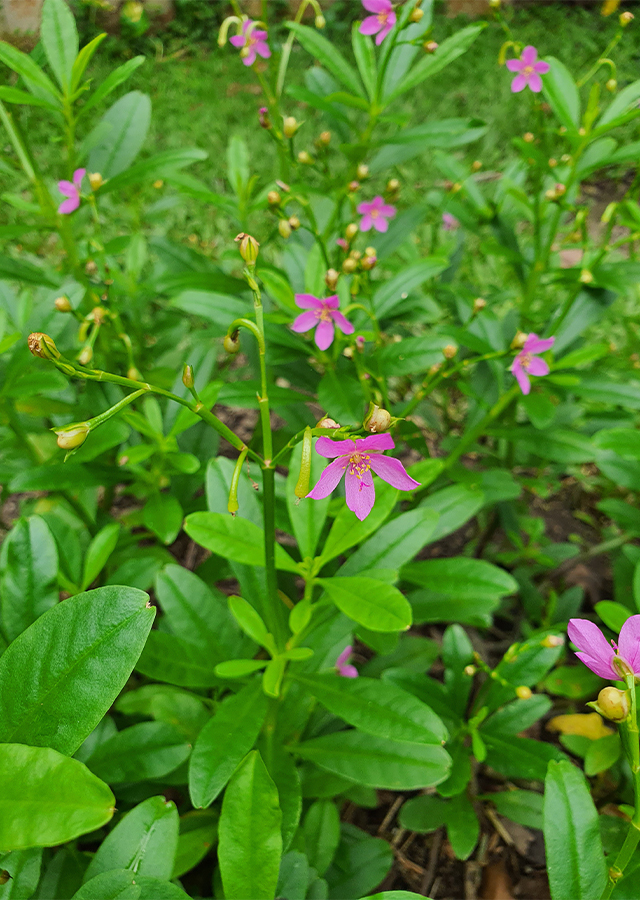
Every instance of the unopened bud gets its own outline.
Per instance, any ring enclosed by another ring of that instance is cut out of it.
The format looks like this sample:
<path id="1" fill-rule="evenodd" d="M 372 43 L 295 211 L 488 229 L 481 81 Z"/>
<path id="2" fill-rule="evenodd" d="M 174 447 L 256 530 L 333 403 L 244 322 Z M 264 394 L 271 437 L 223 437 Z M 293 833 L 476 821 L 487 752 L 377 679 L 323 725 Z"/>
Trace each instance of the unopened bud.
<path id="1" fill-rule="evenodd" d="M 283 132 L 285 137 L 289 139 L 293 137 L 297 131 L 299 129 L 300 125 L 294 117 L 289 116 L 284 118 L 283 125 Z"/>
<path id="2" fill-rule="evenodd" d="M 592 273 L 587 269 L 583 269 L 580 274 L 579 281 L 584 284 L 589 284 L 593 282 L 594 277 Z"/>
<path id="3" fill-rule="evenodd" d="M 548 160 L 548 164 L 550 168 L 555 168 L 558 164 L 556 159 L 555 158 L 551 158 Z"/>
<path id="4" fill-rule="evenodd" d="M 157 180 L 153 182 L 153 186 L 155 189 L 159 189 L 163 187 L 164 181 L 161 179 L 157 179 Z"/>
<path id="5" fill-rule="evenodd" d="M 345 236 L 348 241 L 352 241 L 358 233 L 359 229 L 357 224 L 351 223 L 346 226 L 345 232 Z"/>
<path id="6" fill-rule="evenodd" d="M 298 153 L 298 160 L 301 164 L 310 165 L 314 163 L 313 159 L 310 154 L 306 151 L 302 151 Z"/>
<path id="7" fill-rule="evenodd" d="M 260 127 L 266 129 L 270 129 L 272 126 L 269 116 L 269 112 L 267 107 L 261 107 L 259 110 L 259 121 Z"/>
<path id="8" fill-rule="evenodd" d="M 369 173 L 369 166 L 363 164 L 358 165 L 356 173 L 358 180 L 362 181 L 368 177 Z"/>
<path id="9" fill-rule="evenodd" d="M 606 85 L 605 84 L 607 90 L 612 93 L 616 91 L 617 87 L 617 80 L 614 78 L 610 78 L 612 79 L 607 80 Z"/>
<path id="10" fill-rule="evenodd" d="M 464 667 L 464 674 L 470 677 L 474 676 L 476 674 L 477 670 L 476 666 L 470 665 L 468 665 Z"/>
<path id="11" fill-rule="evenodd" d="M 94 173 L 88 173 L 88 178 L 92 191 L 96 191 L 104 184 L 104 180 L 100 172 Z"/>
<path id="12" fill-rule="evenodd" d="M 41 358 L 50 360 L 60 358 L 60 354 L 52 338 L 43 333 L 31 333 L 28 338 L 28 349 L 32 354 Z"/>
<path id="13" fill-rule="evenodd" d="M 356 180 L 354 180 L 348 183 L 348 190 L 352 193 L 357 191 L 360 187 L 360 183 Z"/>
<path id="14" fill-rule="evenodd" d="M 370 246 L 366 248 L 364 252 L 365 256 L 376 256 L 377 254 L 376 248 Z"/>
<path id="15" fill-rule="evenodd" d="M 233 335 L 226 335 L 223 341 L 224 350 L 231 355 L 235 355 L 239 351 L 240 347 L 240 343 L 237 331 Z"/>
<path id="16" fill-rule="evenodd" d="M 268 203 L 272 206 L 278 206 L 281 202 L 281 195 L 276 191 L 269 191 L 267 197 Z"/>
<path id="17" fill-rule="evenodd" d="M 630 12 L 627 11 L 620 14 L 619 21 L 621 26 L 626 27 L 634 19 L 634 15 Z"/>
<path id="18" fill-rule="evenodd" d="M 337 285 L 339 277 L 339 273 L 335 269 L 331 268 L 326 272 L 324 280 L 329 290 L 334 291 Z"/>
<path id="19" fill-rule="evenodd" d="M 98 269 L 96 262 L 93 260 L 88 260 L 85 266 L 85 272 L 89 275 L 94 275 L 97 273 Z"/>
<path id="20" fill-rule="evenodd" d="M 387 410 L 382 408 L 374 403 L 371 403 L 367 414 L 363 423 L 365 429 L 373 434 L 379 434 L 384 431 L 388 430 L 391 423 L 391 413 Z"/>
<path id="21" fill-rule="evenodd" d="M 315 17 L 315 27 L 320 30 L 324 28 L 326 24 L 326 20 L 322 14 L 320 14 Z"/>
<path id="22" fill-rule="evenodd" d="M 339 429 L 341 426 L 331 418 L 326 416 L 317 422 L 316 427 L 318 428 L 335 429 Z"/>
<path id="23" fill-rule="evenodd" d="M 437 50 L 439 45 L 436 41 L 431 40 L 423 43 L 423 49 L 428 53 L 433 53 Z"/>
<path id="24" fill-rule="evenodd" d="M 357 261 L 361 259 L 362 256 L 362 252 L 354 249 L 350 252 L 349 256 L 353 259 Z"/>
<path id="25" fill-rule="evenodd" d="M 416 7 L 409 16 L 409 20 L 414 23 L 420 22 L 424 15 L 424 11 L 420 8 Z"/>
<path id="26" fill-rule="evenodd" d="M 356 335 L 355 342 L 356 348 L 359 352 L 363 352 L 366 343 L 365 339 L 363 335 Z"/>
<path id="27" fill-rule="evenodd" d="M 358 266 L 358 262 L 351 258 L 347 258 L 342 265 L 342 271 L 346 274 L 351 274 L 355 272 Z"/>
<path id="28" fill-rule="evenodd" d="M 294 215 L 289 218 L 288 222 L 292 230 L 296 230 L 300 228 L 301 223 L 298 217 Z"/>
<path id="29" fill-rule="evenodd" d="M 194 371 L 192 365 L 185 364 L 183 371 L 182 379 L 184 386 L 191 390 L 194 386 Z"/>
<path id="30" fill-rule="evenodd" d="M 484 298 L 479 297 L 474 299 L 473 304 L 473 312 L 478 313 L 486 307 L 487 303 Z"/>
<path id="31" fill-rule="evenodd" d="M 395 179 L 390 179 L 387 183 L 386 187 L 386 191 L 391 194 L 395 194 L 399 191 L 400 187 L 400 180 L 393 178 Z"/>
<path id="32" fill-rule="evenodd" d="M 524 345 L 527 339 L 528 335 L 522 331 L 518 331 L 514 337 L 510 345 L 511 349 L 521 349 Z"/>
<path id="33" fill-rule="evenodd" d="M 78 362 L 84 366 L 89 364 L 93 358 L 93 348 L 88 345 L 83 348 L 78 357 Z"/>
<path id="34" fill-rule="evenodd" d="M 54 305 L 57 310 L 61 312 L 70 312 L 72 309 L 69 299 L 65 296 L 60 296 L 54 301 Z"/>
<path id="35" fill-rule="evenodd" d="M 566 192 L 566 187 L 564 184 L 560 183 L 556 183 L 555 188 L 555 192 L 557 197 L 563 196 Z"/>
<path id="36" fill-rule="evenodd" d="M 523 136 L 523 140 L 527 143 L 533 143 L 535 139 L 535 138 L 534 134 L 530 132 L 526 132 Z"/>
<path id="37" fill-rule="evenodd" d="M 620 722 L 627 718 L 630 710 L 630 706 L 627 692 L 623 691 L 611 686 L 602 689 L 598 695 L 597 702 L 598 709 L 603 716 L 613 721 Z"/>
<path id="38" fill-rule="evenodd" d="M 377 263 L 377 257 L 374 255 L 365 255 L 361 261 L 361 268 L 366 271 L 370 271 Z"/>
<path id="39" fill-rule="evenodd" d="M 290 237 L 292 230 L 288 220 L 283 219 L 278 222 L 278 230 L 282 238 L 287 239 Z"/>
<path id="40" fill-rule="evenodd" d="M 447 344 L 442 350 L 443 355 L 445 359 L 450 360 L 454 358 L 458 350 L 457 346 L 451 344 Z"/>
<path id="41" fill-rule="evenodd" d="M 478 171 L 482 168 L 483 164 L 480 160 L 475 160 L 472 164 L 471 168 L 473 172 L 477 172 Z"/>
<path id="42" fill-rule="evenodd" d="M 259 253 L 259 242 L 251 235 L 244 233 L 239 233 L 234 240 L 235 242 L 239 243 L 239 251 L 242 258 L 246 263 L 251 264 L 255 263 Z"/>
<path id="43" fill-rule="evenodd" d="M 462 184 L 458 182 L 455 182 L 450 185 L 450 189 L 452 193 L 456 193 L 460 191 L 462 188 Z"/>
<path id="44" fill-rule="evenodd" d="M 564 644 L 564 640 L 563 636 L 551 634 L 546 636 L 541 642 L 541 646 L 548 648 L 556 648 Z"/>
<path id="45" fill-rule="evenodd" d="M 530 688 L 526 686 L 522 685 L 516 688 L 516 696 L 520 699 L 525 700 L 531 698 L 532 692 Z"/>
<path id="46" fill-rule="evenodd" d="M 318 140 L 320 144 L 326 146 L 330 144 L 331 138 L 332 136 L 330 131 L 323 131 L 319 136 Z"/>
<path id="47" fill-rule="evenodd" d="M 57 443 L 60 448 L 67 450 L 74 450 L 81 446 L 85 441 L 90 431 L 90 425 L 86 422 L 78 423 L 55 430 L 57 437 Z"/>

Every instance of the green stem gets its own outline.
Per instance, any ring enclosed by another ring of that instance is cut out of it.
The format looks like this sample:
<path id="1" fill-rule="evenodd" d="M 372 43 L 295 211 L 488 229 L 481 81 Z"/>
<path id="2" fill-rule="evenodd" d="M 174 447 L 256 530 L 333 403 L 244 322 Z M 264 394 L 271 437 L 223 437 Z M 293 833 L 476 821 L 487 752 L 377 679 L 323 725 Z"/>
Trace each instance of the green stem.
<path id="1" fill-rule="evenodd" d="M 432 376 L 428 377 L 401 413 L 402 417 L 410 415 L 420 401 L 430 394 L 437 387 L 440 382 L 449 378 L 461 370 L 465 370 L 472 365 L 485 361 L 500 358 L 509 355 L 510 351 L 496 351 L 477 357 L 464 360 L 452 368 L 438 371 Z"/>
<path id="2" fill-rule="evenodd" d="M 275 561 L 276 536 L 275 531 L 275 468 L 271 465 L 264 465 L 262 469 L 263 475 L 263 507 L 265 562 L 267 590 L 267 601 L 263 613 L 267 626 L 273 635 L 279 649 L 283 649 L 287 639 L 287 629 L 284 617 L 285 608 L 279 597 Z"/>
<path id="3" fill-rule="evenodd" d="M 519 385 L 515 384 L 502 396 L 480 422 L 463 435 L 455 448 L 445 461 L 444 464 L 445 468 L 451 467 L 460 457 L 482 434 L 490 423 L 506 410 L 510 404 L 514 401 L 517 396 L 519 389 Z"/>

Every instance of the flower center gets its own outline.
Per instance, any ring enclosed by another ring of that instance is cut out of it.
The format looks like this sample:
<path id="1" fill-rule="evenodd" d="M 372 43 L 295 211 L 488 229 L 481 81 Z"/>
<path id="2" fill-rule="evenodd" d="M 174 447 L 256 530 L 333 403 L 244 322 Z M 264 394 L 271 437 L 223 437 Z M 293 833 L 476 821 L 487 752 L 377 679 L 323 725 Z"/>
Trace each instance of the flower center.
<path id="1" fill-rule="evenodd" d="M 371 469 L 370 454 L 362 454 L 358 452 L 351 453 L 349 464 L 349 474 L 354 475 L 359 479 L 362 479 L 363 475 Z"/>
<path id="2" fill-rule="evenodd" d="M 331 321 L 331 313 L 330 309 L 326 308 L 322 308 L 322 310 L 316 310 L 316 316 L 319 321 L 324 321 L 326 322 Z"/>
<path id="3" fill-rule="evenodd" d="M 389 14 L 388 12 L 382 12 L 377 15 L 378 20 L 381 25 L 386 25 Z"/>
<path id="4" fill-rule="evenodd" d="M 379 217 L 380 213 L 381 212 L 377 209 L 372 209 L 370 212 L 371 219 L 372 218 L 376 219 L 375 218 Z"/>
<path id="5" fill-rule="evenodd" d="M 530 365 L 532 361 L 532 354 L 528 353 L 524 353 L 521 357 L 521 365 L 526 371 Z"/>
<path id="6" fill-rule="evenodd" d="M 525 66 L 522 71 L 524 75 L 529 75 L 533 73 L 534 71 L 534 67 L 532 66 Z"/>

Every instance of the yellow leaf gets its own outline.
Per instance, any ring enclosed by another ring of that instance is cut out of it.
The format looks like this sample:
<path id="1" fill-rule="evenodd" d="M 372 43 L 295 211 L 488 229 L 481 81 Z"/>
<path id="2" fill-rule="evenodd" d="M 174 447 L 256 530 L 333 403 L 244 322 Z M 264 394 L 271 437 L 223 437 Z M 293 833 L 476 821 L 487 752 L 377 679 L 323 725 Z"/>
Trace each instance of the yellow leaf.
<path id="1" fill-rule="evenodd" d="M 579 735 L 590 739 L 595 740 L 613 733 L 613 730 L 605 725 L 601 716 L 597 712 L 586 714 L 572 714 L 560 715 L 553 718 L 547 723 L 546 728 L 552 731 L 556 731 L 566 735 Z"/>

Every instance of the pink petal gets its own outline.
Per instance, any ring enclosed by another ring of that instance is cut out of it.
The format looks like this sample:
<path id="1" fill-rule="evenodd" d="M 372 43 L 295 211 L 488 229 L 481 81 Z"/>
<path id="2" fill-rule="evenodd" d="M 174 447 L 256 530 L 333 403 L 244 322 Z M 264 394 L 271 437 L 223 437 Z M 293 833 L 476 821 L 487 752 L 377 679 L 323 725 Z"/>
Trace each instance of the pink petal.
<path id="1" fill-rule="evenodd" d="M 257 53 L 263 58 L 268 58 L 272 55 L 269 47 L 264 41 L 259 41 L 255 46 Z"/>
<path id="2" fill-rule="evenodd" d="M 252 37 L 258 42 L 266 42 L 268 35 L 267 31 L 258 29 L 252 32 Z"/>
<path id="3" fill-rule="evenodd" d="M 69 197 L 73 197 L 77 196 L 78 192 L 77 187 L 71 182 L 66 180 L 62 180 L 58 182 L 58 188 L 60 192 L 64 196 Z"/>
<path id="4" fill-rule="evenodd" d="M 357 678 L 359 675 L 358 671 L 354 666 L 350 664 L 346 664 L 339 667 L 339 672 L 340 676 L 350 678 Z"/>
<path id="5" fill-rule="evenodd" d="M 361 522 L 367 517 L 373 507 L 375 500 L 375 490 L 372 477 L 369 471 L 364 472 L 361 478 L 347 470 L 345 478 L 345 489 L 347 506 L 356 516 Z"/>
<path id="6" fill-rule="evenodd" d="M 370 16 L 365 18 L 361 24 L 359 30 L 360 34 L 369 35 L 377 34 L 380 30 L 382 26 L 377 17 L 378 16 Z"/>
<path id="7" fill-rule="evenodd" d="M 306 496 L 313 499 L 323 499 L 330 495 L 339 483 L 349 463 L 348 459 L 338 458 L 329 464 L 323 471 L 319 480 L 312 490 Z"/>
<path id="8" fill-rule="evenodd" d="M 242 22 L 242 35 L 246 35 L 250 27 L 253 23 L 253 20 L 249 19 Z"/>
<path id="9" fill-rule="evenodd" d="M 362 215 L 365 215 L 371 212 L 371 210 L 375 208 L 374 203 L 364 202 L 357 205 L 357 212 Z"/>
<path id="10" fill-rule="evenodd" d="M 248 55 L 241 60 L 245 66 L 252 66 L 256 59 L 256 52 L 255 45 L 251 45 L 249 49 Z"/>
<path id="11" fill-rule="evenodd" d="M 552 347 L 555 341 L 555 337 L 544 339 L 538 338 L 538 336 L 534 334 L 530 334 L 527 339 L 523 348 L 524 352 L 538 354 L 544 352 Z"/>
<path id="12" fill-rule="evenodd" d="M 584 664 L 600 677 L 612 680 L 618 680 L 620 676 L 616 673 L 611 664 L 606 663 L 599 659 L 595 659 L 585 652 L 577 652 L 576 655 Z M 611 658 L 615 654 L 611 650 Z"/>
<path id="13" fill-rule="evenodd" d="M 618 642 L 620 655 L 631 667 L 635 674 L 640 672 L 640 615 L 633 615 L 628 618 L 622 626 L 620 633 Z"/>
<path id="14" fill-rule="evenodd" d="M 600 658 L 604 661 L 610 662 L 614 652 L 611 646 L 598 626 L 589 620 L 578 618 L 573 618 L 568 621 L 567 632 L 570 641 L 593 658 Z"/>
<path id="15" fill-rule="evenodd" d="M 82 180 L 86 173 L 86 168 L 80 168 L 75 170 L 73 174 L 73 182 L 77 189 L 80 189 L 81 184 Z"/>
<path id="16" fill-rule="evenodd" d="M 356 444 L 352 439 L 338 440 L 334 440 L 325 436 L 320 436 L 316 442 L 315 449 L 318 454 L 326 458 L 334 458 L 356 452 Z"/>
<path id="17" fill-rule="evenodd" d="M 526 368 L 526 371 L 531 375 L 539 377 L 549 374 L 549 367 L 545 360 L 535 356 L 530 362 Z"/>
<path id="18" fill-rule="evenodd" d="M 297 333 L 301 333 L 306 332 L 315 327 L 318 321 L 318 317 L 315 311 L 308 311 L 299 315 L 290 326 L 293 331 Z"/>
<path id="19" fill-rule="evenodd" d="M 361 232 L 366 232 L 370 230 L 373 224 L 373 218 L 369 215 L 365 215 L 362 219 L 359 226 Z"/>
<path id="20" fill-rule="evenodd" d="M 239 48 L 243 47 L 246 41 L 245 35 L 237 35 L 232 37 L 228 40 L 234 47 Z"/>
<path id="21" fill-rule="evenodd" d="M 388 24 L 389 17 L 387 17 L 387 22 L 379 32 L 375 40 L 376 45 L 379 46 L 391 30 L 392 26 Z"/>
<path id="22" fill-rule="evenodd" d="M 518 357 L 517 356 L 512 365 L 511 370 L 512 374 L 516 377 L 521 390 L 524 395 L 528 395 L 530 393 L 531 387 L 530 381 L 524 370 Z"/>
<path id="23" fill-rule="evenodd" d="M 315 332 L 314 340 L 319 349 L 323 351 L 327 349 L 332 343 L 334 339 L 334 327 L 332 322 L 323 320 L 319 322 Z"/>
<path id="24" fill-rule="evenodd" d="M 532 66 L 536 63 L 538 55 L 537 49 L 531 45 L 527 45 L 523 50 L 521 56 L 522 63 L 526 66 Z"/>
<path id="25" fill-rule="evenodd" d="M 302 309 L 315 309 L 322 310 L 322 301 L 313 295 L 306 293 L 295 294 L 295 301 L 297 306 Z"/>
<path id="26" fill-rule="evenodd" d="M 58 208 L 58 213 L 63 214 L 68 214 L 74 211 L 79 207 L 80 203 L 79 197 L 77 195 L 76 197 L 72 197 L 62 202 Z"/>
<path id="27" fill-rule="evenodd" d="M 338 309 L 340 304 L 340 300 L 338 295 L 332 295 L 320 301 L 324 307 L 332 310 L 334 309 Z"/>
<path id="28" fill-rule="evenodd" d="M 370 205 L 372 209 L 382 210 L 384 204 L 385 206 L 383 196 L 378 195 L 373 198 Z"/>
<path id="29" fill-rule="evenodd" d="M 336 310 L 331 313 L 333 320 L 339 329 L 346 335 L 354 333 L 354 325 L 349 322 L 342 313 Z"/>
<path id="30" fill-rule="evenodd" d="M 523 67 L 523 62 L 519 59 L 510 59 L 506 61 L 506 66 L 509 71 L 514 73 L 519 72 Z"/>
<path id="31" fill-rule="evenodd" d="M 543 61 L 537 61 L 534 66 L 534 72 L 541 74 L 546 74 L 550 70 L 550 66 L 547 62 Z"/>
<path id="32" fill-rule="evenodd" d="M 336 660 L 335 664 L 338 668 L 346 663 L 351 655 L 352 651 L 352 645 L 347 645 L 343 651 L 339 655 Z"/>
<path id="33" fill-rule="evenodd" d="M 356 440 L 356 451 L 362 453 L 376 453 L 395 448 L 395 444 L 391 435 L 387 433 L 382 434 L 377 434 L 362 438 Z"/>
<path id="34" fill-rule="evenodd" d="M 421 484 L 408 475 L 400 461 L 392 457 L 388 457 L 380 455 L 372 455 L 370 461 L 371 467 L 375 473 L 388 483 L 401 490 L 413 490 Z"/>
<path id="35" fill-rule="evenodd" d="M 362 0 L 363 6 L 367 11 L 378 14 L 381 13 L 389 13 L 393 8 L 390 0 Z"/>
<path id="36" fill-rule="evenodd" d="M 394 217 L 396 213 L 396 207 L 386 204 L 384 204 L 380 207 L 380 211 L 382 215 L 388 218 Z"/>
<path id="37" fill-rule="evenodd" d="M 518 74 L 513 80 L 511 84 L 511 91 L 515 93 L 520 92 L 526 87 L 527 83 L 527 76 L 522 74 Z"/>
<path id="38" fill-rule="evenodd" d="M 532 92 L 537 93 L 542 92 L 542 82 L 540 76 L 535 72 L 533 72 L 529 75 L 528 84 Z"/>
<path id="39" fill-rule="evenodd" d="M 374 228 L 379 232 L 383 233 L 388 230 L 388 223 L 386 219 L 381 216 L 372 219 Z M 361 231 L 365 229 L 361 227 Z"/>

